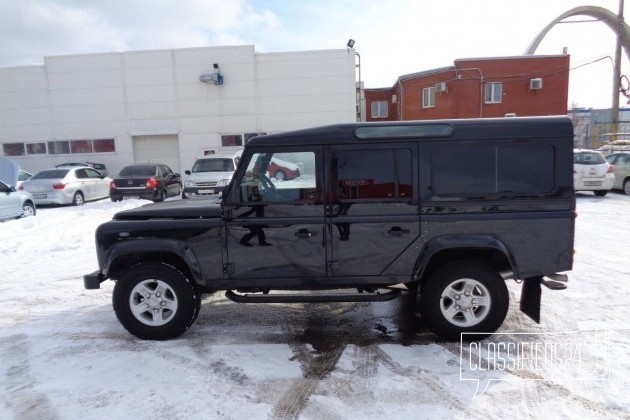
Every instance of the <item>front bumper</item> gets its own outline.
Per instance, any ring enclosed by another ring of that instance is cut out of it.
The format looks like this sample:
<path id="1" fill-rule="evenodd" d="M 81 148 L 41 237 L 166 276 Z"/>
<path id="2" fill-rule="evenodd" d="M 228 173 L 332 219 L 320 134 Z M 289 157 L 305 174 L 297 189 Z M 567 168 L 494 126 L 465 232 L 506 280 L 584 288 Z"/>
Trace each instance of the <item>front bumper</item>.
<path id="1" fill-rule="evenodd" d="M 100 284 L 107 279 L 103 276 L 99 270 L 92 273 L 84 275 L 84 289 L 100 289 Z"/>
<path id="2" fill-rule="evenodd" d="M 225 190 L 225 186 L 214 186 L 210 187 L 184 187 L 183 194 L 187 196 L 208 196 L 220 194 Z"/>

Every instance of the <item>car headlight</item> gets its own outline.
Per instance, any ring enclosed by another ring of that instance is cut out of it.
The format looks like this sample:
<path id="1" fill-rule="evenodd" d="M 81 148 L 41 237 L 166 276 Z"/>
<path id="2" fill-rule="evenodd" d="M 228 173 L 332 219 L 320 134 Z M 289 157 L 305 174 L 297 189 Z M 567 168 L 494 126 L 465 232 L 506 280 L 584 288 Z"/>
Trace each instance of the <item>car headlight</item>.
<path id="1" fill-rule="evenodd" d="M 217 182 L 216 186 L 220 187 L 224 187 L 228 185 L 230 181 L 230 179 L 222 179 Z"/>
<path id="2" fill-rule="evenodd" d="M 196 185 L 195 181 L 190 180 L 186 180 L 184 183 L 185 187 L 195 187 Z"/>

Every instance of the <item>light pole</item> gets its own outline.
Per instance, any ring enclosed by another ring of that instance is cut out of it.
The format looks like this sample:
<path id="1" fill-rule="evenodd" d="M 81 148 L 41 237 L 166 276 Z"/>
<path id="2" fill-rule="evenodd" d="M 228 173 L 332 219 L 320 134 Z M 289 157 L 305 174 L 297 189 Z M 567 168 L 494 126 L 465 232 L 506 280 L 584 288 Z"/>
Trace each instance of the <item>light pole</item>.
<path id="1" fill-rule="evenodd" d="M 611 116 L 612 127 L 615 134 L 618 131 L 619 109 L 619 100 L 621 77 L 621 64 L 622 42 L 624 34 L 624 0 L 619 0 L 619 6 L 617 18 L 616 45 L 613 76 L 613 90 Z"/>

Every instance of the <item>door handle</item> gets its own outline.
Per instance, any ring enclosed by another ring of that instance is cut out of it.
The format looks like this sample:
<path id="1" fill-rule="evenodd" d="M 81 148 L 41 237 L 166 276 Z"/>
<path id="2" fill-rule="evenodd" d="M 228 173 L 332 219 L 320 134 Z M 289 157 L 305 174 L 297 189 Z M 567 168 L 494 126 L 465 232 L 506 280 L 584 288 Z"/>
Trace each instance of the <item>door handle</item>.
<path id="1" fill-rule="evenodd" d="M 315 232 L 310 231 L 306 229 L 299 229 L 296 233 L 295 231 L 295 236 L 300 239 L 308 239 L 317 235 L 317 233 Z"/>
<path id="2" fill-rule="evenodd" d="M 394 226 L 389 230 L 387 232 L 390 236 L 399 237 L 403 235 L 408 235 L 411 231 L 407 229 L 402 229 L 402 228 L 398 226 Z"/>

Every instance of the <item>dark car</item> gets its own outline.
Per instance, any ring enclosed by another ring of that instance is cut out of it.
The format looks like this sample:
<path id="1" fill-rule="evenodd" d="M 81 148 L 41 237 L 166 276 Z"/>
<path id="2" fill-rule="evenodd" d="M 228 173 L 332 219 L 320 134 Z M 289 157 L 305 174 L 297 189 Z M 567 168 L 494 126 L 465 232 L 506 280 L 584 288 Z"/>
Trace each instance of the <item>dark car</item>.
<path id="1" fill-rule="evenodd" d="M 174 173 L 168 166 L 161 164 L 135 164 L 124 167 L 120 172 L 110 183 L 110 197 L 112 201 L 119 201 L 125 198 L 140 198 L 155 201 L 163 201 L 168 197 L 177 196 L 181 193 L 182 187 L 181 179 L 179 173 Z"/>
<path id="2" fill-rule="evenodd" d="M 60 167 L 83 166 L 91 167 L 95 169 L 105 176 L 109 175 L 108 174 L 107 170 L 106 165 L 101 163 L 87 162 L 68 162 L 70 163 L 65 163 L 54 166 L 58 168 Z"/>
<path id="3" fill-rule="evenodd" d="M 98 270 L 83 276 L 86 289 L 98 289 L 105 279 L 115 280 L 112 301 L 118 319 L 129 332 L 143 339 L 173 340 L 192 326 L 201 309 L 202 295 L 226 290 L 225 297 L 238 303 L 278 303 L 381 302 L 409 293 L 405 306 L 413 320 L 419 312 L 423 331 L 427 327 L 446 340 L 478 340 L 496 331 L 505 320 L 513 293 L 505 282 L 511 278 L 522 284 L 519 308 L 536 322 L 540 322 L 542 285 L 553 290 L 563 289 L 574 260 L 575 196 L 573 185 L 573 123 L 568 117 L 510 118 L 342 124 L 252 138 L 246 145 L 237 169 L 219 200 L 175 200 L 119 212 L 95 231 Z M 267 174 L 277 158 L 300 167 L 300 181 L 272 182 Z M 248 311 L 263 310 L 253 305 Z"/>

